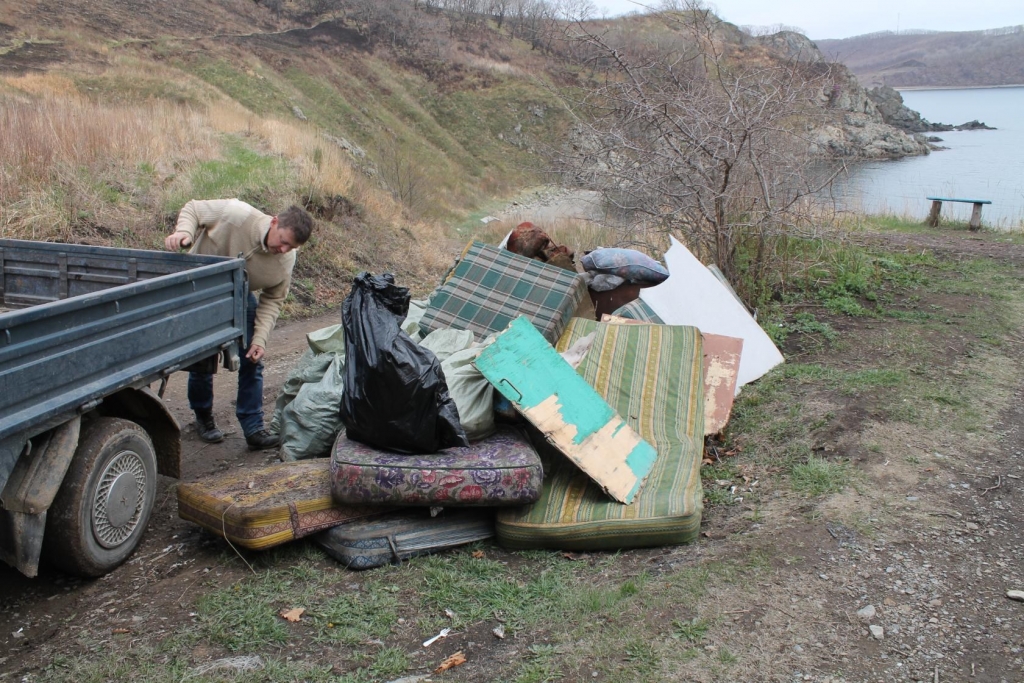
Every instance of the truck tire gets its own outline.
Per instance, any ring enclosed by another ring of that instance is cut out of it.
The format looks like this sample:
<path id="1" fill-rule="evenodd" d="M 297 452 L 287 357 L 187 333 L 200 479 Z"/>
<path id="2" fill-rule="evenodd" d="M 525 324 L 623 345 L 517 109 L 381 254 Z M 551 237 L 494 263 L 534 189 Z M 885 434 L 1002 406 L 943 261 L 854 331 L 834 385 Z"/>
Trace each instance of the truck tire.
<path id="1" fill-rule="evenodd" d="M 92 577 L 104 575 L 122 563 L 134 550 L 142 538 L 154 505 L 157 483 L 157 465 L 154 447 L 148 434 L 136 423 L 123 419 L 98 417 L 84 425 L 74 457 L 47 516 L 43 550 L 51 564 L 68 573 Z"/>

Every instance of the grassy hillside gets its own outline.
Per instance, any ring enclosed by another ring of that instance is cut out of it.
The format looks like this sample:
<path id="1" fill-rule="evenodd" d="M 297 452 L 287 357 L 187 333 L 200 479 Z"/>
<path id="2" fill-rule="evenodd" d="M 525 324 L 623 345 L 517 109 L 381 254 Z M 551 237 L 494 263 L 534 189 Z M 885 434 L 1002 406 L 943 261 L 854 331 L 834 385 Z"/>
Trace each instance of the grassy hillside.
<path id="1" fill-rule="evenodd" d="M 893 87 L 922 86 L 984 86 L 1024 84 L 1024 25 L 988 31 L 895 34 L 887 31 L 839 40 L 820 40 L 815 42 L 825 55 L 846 65 L 866 87 L 885 85 Z"/>
<path id="2" fill-rule="evenodd" d="M 341 10 L 319 15 L 302 14 L 305 5 L 285 6 L 281 13 L 249 1 L 132 3 L 114 0 L 55 3 L 2 1 L 0 30 L 0 232 L 2 236 L 157 248 L 181 205 L 191 197 L 238 196 L 271 213 L 298 202 L 318 216 L 319 232 L 300 258 L 294 297 L 302 304 L 335 304 L 353 272 L 391 268 L 420 291 L 430 286 L 458 246 L 449 242 L 449 226 L 484 199 L 507 194 L 538 180 L 538 150 L 560 139 L 568 121 L 545 86 L 545 60 L 526 43 L 482 23 L 463 30 L 457 40 L 443 41 L 445 27 L 440 17 L 427 17 L 414 48 L 387 43 L 357 15 Z"/>

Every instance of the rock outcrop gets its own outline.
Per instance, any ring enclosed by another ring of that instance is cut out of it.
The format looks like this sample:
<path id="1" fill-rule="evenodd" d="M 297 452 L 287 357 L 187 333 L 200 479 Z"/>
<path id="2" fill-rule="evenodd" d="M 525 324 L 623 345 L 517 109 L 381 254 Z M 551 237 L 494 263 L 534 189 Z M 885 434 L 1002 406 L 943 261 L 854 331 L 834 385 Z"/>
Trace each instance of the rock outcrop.
<path id="1" fill-rule="evenodd" d="M 799 33 L 785 31 L 760 38 L 761 42 L 786 58 L 804 63 L 817 64 L 829 72 L 829 84 L 821 94 L 820 103 L 825 111 L 825 122 L 810 132 L 810 145 L 813 153 L 833 156 L 875 158 L 892 158 L 928 154 L 932 147 L 923 136 L 916 135 L 887 122 L 873 99 L 846 67 L 840 64 L 829 64 L 813 42 Z"/>
<path id="2" fill-rule="evenodd" d="M 875 104 L 886 123 L 911 133 L 940 132 L 956 130 L 993 130 L 994 128 L 976 120 L 957 125 L 930 122 L 915 111 L 905 106 L 901 93 L 885 85 L 867 91 L 868 95 Z"/>

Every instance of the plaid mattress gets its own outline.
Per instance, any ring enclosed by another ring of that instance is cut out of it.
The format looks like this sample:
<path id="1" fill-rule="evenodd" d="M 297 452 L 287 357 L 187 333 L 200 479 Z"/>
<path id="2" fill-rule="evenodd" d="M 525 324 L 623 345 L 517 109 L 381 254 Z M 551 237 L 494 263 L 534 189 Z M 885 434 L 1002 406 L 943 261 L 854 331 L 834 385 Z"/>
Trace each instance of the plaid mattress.
<path id="1" fill-rule="evenodd" d="M 545 481 L 540 500 L 528 507 L 499 511 L 497 518 L 498 542 L 509 548 L 555 548 L 569 550 L 594 550 L 652 546 L 692 542 L 698 535 L 702 509 L 702 493 L 699 472 L 703 446 L 703 363 L 700 331 L 693 327 L 658 325 L 622 325 L 600 323 L 574 318 L 557 345 L 562 352 L 580 338 L 596 330 L 597 336 L 579 371 L 586 380 L 658 452 L 658 458 L 643 487 L 631 504 L 623 505 L 609 499 L 596 484 L 563 457 L 551 456 L 545 464 Z"/>
<path id="2" fill-rule="evenodd" d="M 664 322 L 654 311 L 648 304 L 641 299 L 637 299 L 620 307 L 613 312 L 612 315 L 641 321 L 649 323 L 664 324 Z"/>
<path id="3" fill-rule="evenodd" d="M 510 322 L 524 314 L 551 344 L 557 341 L 586 293 L 586 284 L 581 276 L 565 269 L 527 258 L 506 250 L 474 241 L 470 244 L 444 284 L 435 292 L 419 324 L 424 336 L 434 330 L 447 328 L 472 331 L 478 341 L 505 329 Z"/>

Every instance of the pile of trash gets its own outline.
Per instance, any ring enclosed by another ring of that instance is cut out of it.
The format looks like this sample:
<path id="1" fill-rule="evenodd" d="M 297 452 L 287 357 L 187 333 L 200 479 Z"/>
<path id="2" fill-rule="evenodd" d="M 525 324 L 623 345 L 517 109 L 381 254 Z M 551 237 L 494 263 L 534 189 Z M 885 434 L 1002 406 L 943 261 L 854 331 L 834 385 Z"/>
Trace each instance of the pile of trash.
<path id="1" fill-rule="evenodd" d="M 523 223 L 498 247 L 471 241 L 428 300 L 414 301 L 390 274 L 357 276 L 342 308 L 342 324 L 308 334 L 309 348 L 291 372 L 279 395 L 270 429 L 281 436 L 281 463 L 178 486 L 179 515 L 245 548 L 262 549 L 309 535 L 346 567 L 364 569 L 492 537 L 507 548 L 616 549 L 692 542 L 698 535 L 702 505 L 700 475 L 704 438 L 725 428 L 735 394 L 784 359 L 724 280 L 674 239 L 663 264 L 638 251 L 615 248 L 593 250 L 580 258 L 529 223 Z"/>

